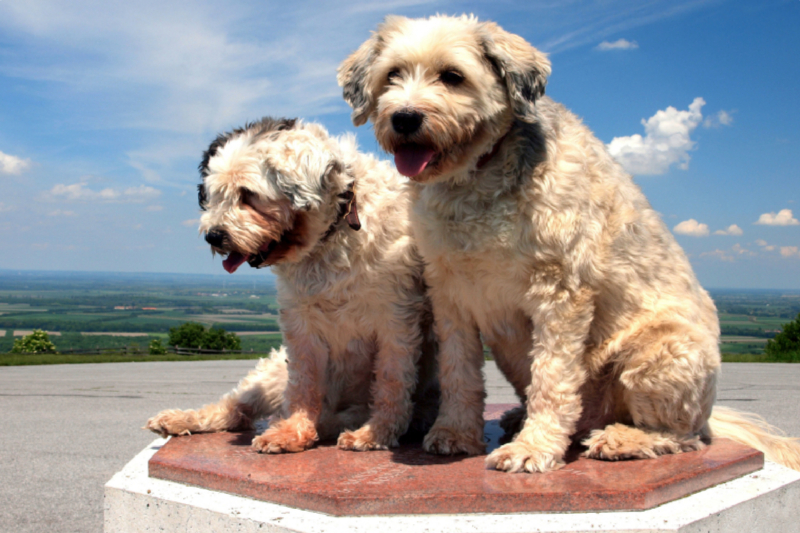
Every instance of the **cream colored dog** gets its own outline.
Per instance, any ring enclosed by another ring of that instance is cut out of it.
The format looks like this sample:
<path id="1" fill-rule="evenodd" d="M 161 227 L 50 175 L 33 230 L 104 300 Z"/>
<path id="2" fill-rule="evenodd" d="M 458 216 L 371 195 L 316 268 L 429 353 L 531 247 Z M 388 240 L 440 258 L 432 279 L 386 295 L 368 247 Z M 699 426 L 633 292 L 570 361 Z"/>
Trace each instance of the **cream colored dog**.
<path id="1" fill-rule="evenodd" d="M 712 410 L 720 365 L 718 321 L 714 304 L 697 281 L 682 250 L 631 179 L 576 116 L 543 94 L 551 66 L 545 55 L 519 37 L 473 17 L 434 17 L 416 20 L 389 16 L 373 35 L 339 67 L 339 78 L 357 126 L 371 119 L 379 144 L 394 156 L 397 169 L 415 183 L 412 223 L 424 259 L 440 347 L 441 406 L 438 418 L 423 442 L 428 451 L 441 454 L 483 453 L 482 337 L 523 402 L 524 411 L 508 414 L 504 422 L 516 437 L 487 456 L 487 466 L 506 471 L 543 472 L 561 467 L 572 438 L 583 438 L 590 457 L 612 460 L 647 457 L 700 449 L 710 436 L 725 436 L 760 447 L 771 458 L 800 468 L 800 448 L 794 441 L 772 437 L 759 425 L 730 411 Z"/>
<path id="2" fill-rule="evenodd" d="M 163 435 L 250 428 L 253 421 L 279 411 L 282 404 L 285 416 L 253 440 L 253 447 L 267 453 L 303 451 L 322 438 L 338 437 L 339 448 L 365 450 L 393 447 L 412 421 L 413 396 L 419 373 L 418 399 L 414 428 L 420 431 L 434 421 L 438 401 L 430 329 L 430 313 L 422 279 L 422 263 L 411 236 L 408 219 L 409 197 L 405 181 L 387 164 L 357 151 L 353 136 L 330 137 L 321 126 L 298 121 L 265 119 L 217 138 L 206 153 L 201 168 L 200 202 L 204 211 L 199 224 L 214 252 L 228 255 L 222 265 L 231 273 L 246 261 L 253 267 L 271 266 L 277 277 L 281 328 L 286 349 L 263 361 L 223 400 L 196 411 L 168 410 L 149 420 L 145 427 Z"/>

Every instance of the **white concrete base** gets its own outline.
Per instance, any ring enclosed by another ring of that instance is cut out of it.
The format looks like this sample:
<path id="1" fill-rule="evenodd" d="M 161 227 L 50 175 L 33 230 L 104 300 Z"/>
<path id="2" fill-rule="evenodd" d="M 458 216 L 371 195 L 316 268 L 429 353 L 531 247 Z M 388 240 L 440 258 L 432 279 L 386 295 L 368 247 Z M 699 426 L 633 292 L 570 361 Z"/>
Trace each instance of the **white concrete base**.
<path id="1" fill-rule="evenodd" d="M 652 533 L 656 532 L 707 533 L 719 532 L 780 533 L 800 532 L 800 473 L 768 462 L 762 470 L 653 509 L 639 512 L 441 515 L 370 517 L 336 517 L 151 478 L 147 474 L 147 462 L 166 440 L 157 439 L 130 462 L 105 485 L 105 533 L 164 532 L 212 532 L 327 533 L 343 531 L 365 533 L 381 532 L 414 533 L 506 532 L 510 533 L 553 532 L 597 532 Z"/>

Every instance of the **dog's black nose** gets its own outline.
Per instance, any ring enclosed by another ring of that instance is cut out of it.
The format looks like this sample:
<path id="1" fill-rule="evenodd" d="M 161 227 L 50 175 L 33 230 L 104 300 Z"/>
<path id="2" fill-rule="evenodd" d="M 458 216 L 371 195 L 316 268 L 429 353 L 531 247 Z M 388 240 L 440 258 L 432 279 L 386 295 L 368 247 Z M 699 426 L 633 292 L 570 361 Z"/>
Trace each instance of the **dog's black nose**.
<path id="1" fill-rule="evenodd" d="M 400 111 L 393 114 L 391 119 L 393 128 L 397 133 L 408 135 L 415 133 L 420 127 L 423 121 L 424 116 L 420 113 L 411 111 Z"/>
<path id="2" fill-rule="evenodd" d="M 223 230 L 213 229 L 208 231 L 204 239 L 211 245 L 217 247 L 221 247 L 224 241 L 228 234 Z"/>

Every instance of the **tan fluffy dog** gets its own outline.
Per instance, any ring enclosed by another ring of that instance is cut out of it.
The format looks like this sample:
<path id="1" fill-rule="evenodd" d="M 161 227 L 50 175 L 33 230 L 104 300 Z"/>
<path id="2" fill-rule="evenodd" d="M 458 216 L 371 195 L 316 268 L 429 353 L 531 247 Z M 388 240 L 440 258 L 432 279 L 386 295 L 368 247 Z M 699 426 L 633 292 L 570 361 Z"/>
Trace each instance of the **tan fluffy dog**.
<path id="1" fill-rule="evenodd" d="M 392 16 L 339 68 L 339 78 L 357 126 L 371 119 L 379 144 L 394 156 L 397 168 L 416 183 L 412 224 L 424 259 L 440 347 L 441 406 L 438 419 L 423 443 L 428 451 L 442 454 L 483 452 L 483 388 L 481 335 L 524 404 L 524 411 L 508 415 L 503 423 L 517 435 L 487 457 L 487 465 L 503 471 L 543 472 L 561 467 L 572 438 L 586 437 L 587 456 L 611 460 L 648 457 L 699 449 L 710 436 L 726 436 L 766 449 L 769 458 L 800 467 L 800 448 L 790 440 L 774 438 L 743 416 L 712 409 L 720 364 L 718 322 L 714 304 L 698 283 L 682 250 L 634 183 L 579 118 L 543 95 L 551 68 L 546 56 L 519 37 L 473 17 L 437 17 L 415 20 Z"/>
<path id="2" fill-rule="evenodd" d="M 430 315 L 422 281 L 422 263 L 412 239 L 408 220 L 409 198 L 405 181 L 386 163 L 358 152 L 352 136 L 333 138 L 319 125 L 290 120 L 265 119 L 217 138 L 206 153 L 200 168 L 203 180 L 199 202 L 205 211 L 199 225 L 215 252 L 228 255 L 222 265 L 231 273 L 245 262 L 255 267 L 270 265 L 277 276 L 281 328 L 286 349 L 261 362 L 239 385 L 219 402 L 195 411 L 166 410 L 148 421 L 147 428 L 164 435 L 249 428 L 255 419 L 274 414 L 283 402 L 286 419 L 278 420 L 252 443 L 256 449 L 268 453 L 303 451 L 320 439 L 339 436 L 339 448 L 365 450 L 395 446 L 412 419 L 412 396 L 420 373 L 415 429 L 420 430 L 435 418 L 436 406 L 433 344 L 429 341 Z"/>

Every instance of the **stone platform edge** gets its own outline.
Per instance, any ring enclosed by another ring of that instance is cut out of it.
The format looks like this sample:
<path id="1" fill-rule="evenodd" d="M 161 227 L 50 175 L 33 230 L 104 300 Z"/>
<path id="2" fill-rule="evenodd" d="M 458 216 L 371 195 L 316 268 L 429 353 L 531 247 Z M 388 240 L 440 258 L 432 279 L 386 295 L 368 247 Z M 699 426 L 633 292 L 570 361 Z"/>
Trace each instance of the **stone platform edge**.
<path id="1" fill-rule="evenodd" d="M 587 513 L 535 513 L 444 515 L 415 515 L 336 517 L 148 477 L 148 461 L 167 440 L 157 438 L 105 484 L 104 505 L 104 532 L 109 533 L 131 533 L 161 531 L 221 531 L 241 533 L 270 532 L 300 532 L 319 533 L 337 531 L 370 533 L 388 528 L 399 533 L 439 532 L 454 533 L 463 531 L 486 532 L 504 531 L 510 533 L 616 531 L 625 533 L 746 531 L 751 533 L 800 532 L 800 473 L 770 462 L 765 463 L 764 469 L 646 511 Z"/>

